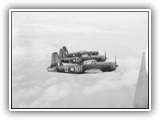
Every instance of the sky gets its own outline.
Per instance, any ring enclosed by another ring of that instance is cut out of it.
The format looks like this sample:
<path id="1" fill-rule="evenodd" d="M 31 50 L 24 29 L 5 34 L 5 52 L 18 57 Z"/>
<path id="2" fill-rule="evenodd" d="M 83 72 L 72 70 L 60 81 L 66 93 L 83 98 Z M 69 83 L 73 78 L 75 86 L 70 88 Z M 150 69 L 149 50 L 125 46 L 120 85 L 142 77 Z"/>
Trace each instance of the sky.
<path id="1" fill-rule="evenodd" d="M 142 56 L 142 52 L 146 50 L 148 42 L 148 12 L 13 12 L 12 15 L 12 107 L 15 108 L 128 108 L 132 107 L 139 73 Z M 62 46 L 66 46 L 69 52 L 74 52 L 84 50 L 98 50 L 103 55 L 105 51 L 108 58 L 106 62 L 110 61 L 114 62 L 116 56 L 119 67 L 113 72 L 109 72 L 94 74 L 89 74 L 77 75 L 58 73 L 51 73 L 47 72 L 47 67 L 49 67 L 51 63 L 51 54 L 54 52 L 59 52 L 59 50 Z"/>

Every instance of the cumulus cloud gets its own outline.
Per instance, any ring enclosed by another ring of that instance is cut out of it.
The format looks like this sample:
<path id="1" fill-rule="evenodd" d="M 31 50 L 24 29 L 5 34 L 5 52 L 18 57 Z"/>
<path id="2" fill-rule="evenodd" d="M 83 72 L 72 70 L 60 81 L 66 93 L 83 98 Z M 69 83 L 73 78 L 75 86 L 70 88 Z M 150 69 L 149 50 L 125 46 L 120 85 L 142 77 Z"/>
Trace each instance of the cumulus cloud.
<path id="1" fill-rule="evenodd" d="M 80 84 L 74 83 L 74 80 L 72 80 L 68 82 L 57 82 L 57 78 L 53 77 L 52 78 L 45 80 L 36 80 L 32 81 L 27 84 L 24 85 L 26 85 L 30 88 L 29 89 L 25 88 L 27 87 L 21 88 L 16 92 L 14 92 L 13 96 L 12 100 L 13 98 L 14 107 L 26 108 L 27 107 L 35 108 L 48 107 L 52 107 L 52 104 L 54 104 L 54 102 L 60 99 L 62 99 L 66 97 L 72 93 L 72 91 L 74 95 L 75 93 L 75 92 L 71 90 L 80 86 L 78 85 Z"/>
<path id="2" fill-rule="evenodd" d="M 95 93 L 100 92 L 106 89 L 114 89 L 114 88 L 118 89 L 118 86 L 116 85 L 120 85 L 117 83 L 119 83 L 119 79 L 117 79 L 117 77 L 106 76 L 108 77 L 95 83 L 94 85 L 86 87 L 87 88 L 82 89 L 82 93 L 87 94 L 85 95 L 90 95 Z M 110 73 L 114 76 L 116 76 L 116 74 L 114 74 Z"/>
<path id="3" fill-rule="evenodd" d="M 16 83 L 12 83 L 12 87 L 15 87 L 17 84 Z"/>
<path id="4" fill-rule="evenodd" d="M 30 85 L 34 84 L 34 85 L 38 83 L 39 82 L 41 81 L 39 80 L 33 80 L 27 84 Z"/>
<path id="5" fill-rule="evenodd" d="M 51 78 L 47 80 L 46 80 L 44 84 L 46 86 L 47 85 L 51 85 L 56 82 L 57 82 L 57 78 Z"/>
<path id="6" fill-rule="evenodd" d="M 33 41 L 35 42 L 31 42 L 30 45 L 31 46 L 19 46 L 19 45 L 14 48 L 13 51 L 13 62 L 24 63 L 29 62 L 29 63 L 34 65 L 36 64 L 37 66 L 37 63 L 30 63 L 30 61 L 36 61 L 34 62 L 41 61 L 44 59 L 48 59 L 51 55 L 52 52 L 57 50 L 56 48 L 52 46 L 47 44 L 43 41 Z"/>
<path id="7" fill-rule="evenodd" d="M 42 88 L 38 86 L 34 86 L 33 88 L 28 90 L 26 95 L 26 99 L 29 98 L 35 97 L 39 95 L 40 93 L 41 95 L 42 89 Z"/>
<path id="8" fill-rule="evenodd" d="M 13 98 L 12 98 L 14 103 L 15 100 L 25 99 L 26 97 L 25 98 L 27 91 L 26 89 L 20 89 L 14 94 L 13 93 Z"/>
<path id="9" fill-rule="evenodd" d="M 52 107 L 52 104 L 56 101 L 60 99 L 64 98 L 70 94 L 72 90 L 72 89 L 71 85 L 65 82 L 61 84 L 59 84 L 53 85 L 43 91 L 42 95 L 37 98 L 39 99 L 37 99 L 32 103 L 29 105 L 27 106 L 30 107 L 37 107 L 35 108 L 39 107 L 37 108 L 41 107 L 39 108 L 43 107 L 41 108 L 45 107 L 43 108 L 48 107 Z"/>
<path id="10" fill-rule="evenodd" d="M 42 96 L 43 99 L 47 101 L 54 101 L 60 98 L 62 98 L 66 96 L 70 93 L 71 89 L 71 88 L 68 84 L 64 83 L 62 84 L 58 86 L 59 85 L 54 85 L 49 88 L 46 90 L 45 91 Z"/>
<path id="11" fill-rule="evenodd" d="M 19 107 L 17 106 L 21 106 L 21 102 L 22 104 L 24 100 L 26 103 L 35 99 L 37 99 L 38 96 L 41 95 L 41 94 L 43 90 L 42 88 L 38 86 L 34 86 L 32 89 L 31 87 L 28 91 L 26 88 L 22 88 L 17 91 L 17 92 L 12 95 L 13 96 L 12 99 L 14 106 Z"/>
<path id="12" fill-rule="evenodd" d="M 117 72 L 110 72 L 94 74 L 81 75 L 59 74 L 55 74 L 53 73 L 47 75 L 53 76 L 45 80 L 46 79 L 36 80 L 30 80 L 24 81 L 25 83 L 23 88 L 21 88 L 16 92 L 14 92 L 13 97 L 13 102 L 16 107 L 20 107 L 24 108 L 28 107 L 33 108 L 41 108 L 50 107 L 50 108 L 54 107 L 57 102 L 62 100 L 63 102 L 64 100 L 64 105 L 66 104 L 71 104 L 70 102 L 68 103 L 67 100 L 68 99 L 72 101 L 78 102 L 79 100 L 75 98 L 80 98 L 80 95 L 84 100 L 82 106 L 86 105 L 85 99 L 89 99 L 92 101 L 91 98 L 86 98 L 86 96 L 91 96 L 104 93 L 108 91 L 112 91 L 124 88 L 127 89 L 131 92 L 130 88 L 134 88 L 137 83 L 140 64 L 141 58 L 139 58 L 132 56 L 133 57 L 128 56 L 130 57 L 123 58 L 119 58 L 117 63 L 119 66 L 116 71 Z M 58 107 L 62 106 L 60 103 Z M 54 76 L 52 75 L 56 76 L 58 77 L 53 77 Z M 24 77 L 20 77 L 18 78 L 22 78 Z M 125 88 L 126 86 L 129 88 Z"/>
<path id="13" fill-rule="evenodd" d="M 13 77 L 13 80 L 17 81 L 21 80 L 27 76 L 25 75 L 18 75 L 20 76 Z"/>
<path id="14" fill-rule="evenodd" d="M 125 59 L 120 60 L 122 59 L 119 60 L 119 67 L 117 68 L 117 72 L 109 73 L 108 73 L 106 78 L 99 81 L 93 85 L 91 86 L 89 86 L 83 89 L 82 92 L 83 93 L 87 95 L 89 95 L 99 92 L 109 89 L 118 89 L 124 86 L 133 86 L 137 84 L 138 77 L 140 68 L 140 59 L 138 59 L 134 57 L 129 57 Z"/>

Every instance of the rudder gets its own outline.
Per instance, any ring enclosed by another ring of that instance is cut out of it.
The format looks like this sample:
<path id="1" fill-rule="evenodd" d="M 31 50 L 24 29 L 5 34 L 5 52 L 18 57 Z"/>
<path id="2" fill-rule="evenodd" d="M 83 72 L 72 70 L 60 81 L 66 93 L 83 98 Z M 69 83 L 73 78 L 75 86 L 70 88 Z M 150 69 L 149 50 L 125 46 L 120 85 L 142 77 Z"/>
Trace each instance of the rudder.
<path id="1" fill-rule="evenodd" d="M 51 62 L 51 67 L 53 67 L 57 66 L 56 61 L 55 55 L 56 54 L 52 53 Z"/>
<path id="2" fill-rule="evenodd" d="M 59 51 L 59 55 L 60 59 L 64 57 L 63 54 L 63 50 L 61 48 Z"/>
<path id="3" fill-rule="evenodd" d="M 67 49 L 66 46 L 63 46 L 63 49 L 66 54 L 70 54 L 69 53 Z"/>
<path id="4" fill-rule="evenodd" d="M 57 66 L 63 66 L 63 65 L 57 52 L 54 53 L 55 59 Z"/>
<path id="5" fill-rule="evenodd" d="M 67 55 L 64 49 L 62 49 L 64 48 L 60 49 L 60 51 L 62 58 L 68 57 L 67 56 Z"/>

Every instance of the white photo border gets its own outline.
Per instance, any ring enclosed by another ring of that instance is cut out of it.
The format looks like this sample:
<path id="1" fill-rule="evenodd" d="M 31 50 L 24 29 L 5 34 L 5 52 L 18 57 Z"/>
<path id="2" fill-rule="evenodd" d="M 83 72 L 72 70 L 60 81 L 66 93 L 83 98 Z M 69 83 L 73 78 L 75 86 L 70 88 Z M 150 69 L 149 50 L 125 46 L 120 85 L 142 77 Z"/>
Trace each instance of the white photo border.
<path id="1" fill-rule="evenodd" d="M 149 9 L 10 9 L 9 12 L 9 110 L 12 111 L 150 111 L 151 109 L 151 10 Z M 12 12 L 148 12 L 148 84 L 149 82 L 148 87 L 148 108 L 12 108 L 12 72 Z"/>

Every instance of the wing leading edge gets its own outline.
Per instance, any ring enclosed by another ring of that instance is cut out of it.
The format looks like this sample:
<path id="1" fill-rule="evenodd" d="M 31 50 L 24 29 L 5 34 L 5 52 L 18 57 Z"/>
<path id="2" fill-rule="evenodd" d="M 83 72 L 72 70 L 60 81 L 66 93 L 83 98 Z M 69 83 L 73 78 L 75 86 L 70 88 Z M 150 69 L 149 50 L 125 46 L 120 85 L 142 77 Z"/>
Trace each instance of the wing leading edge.
<path id="1" fill-rule="evenodd" d="M 86 75 L 87 74 L 96 73 L 101 73 L 103 72 L 99 69 L 88 69 L 90 70 L 85 70 Z"/>

